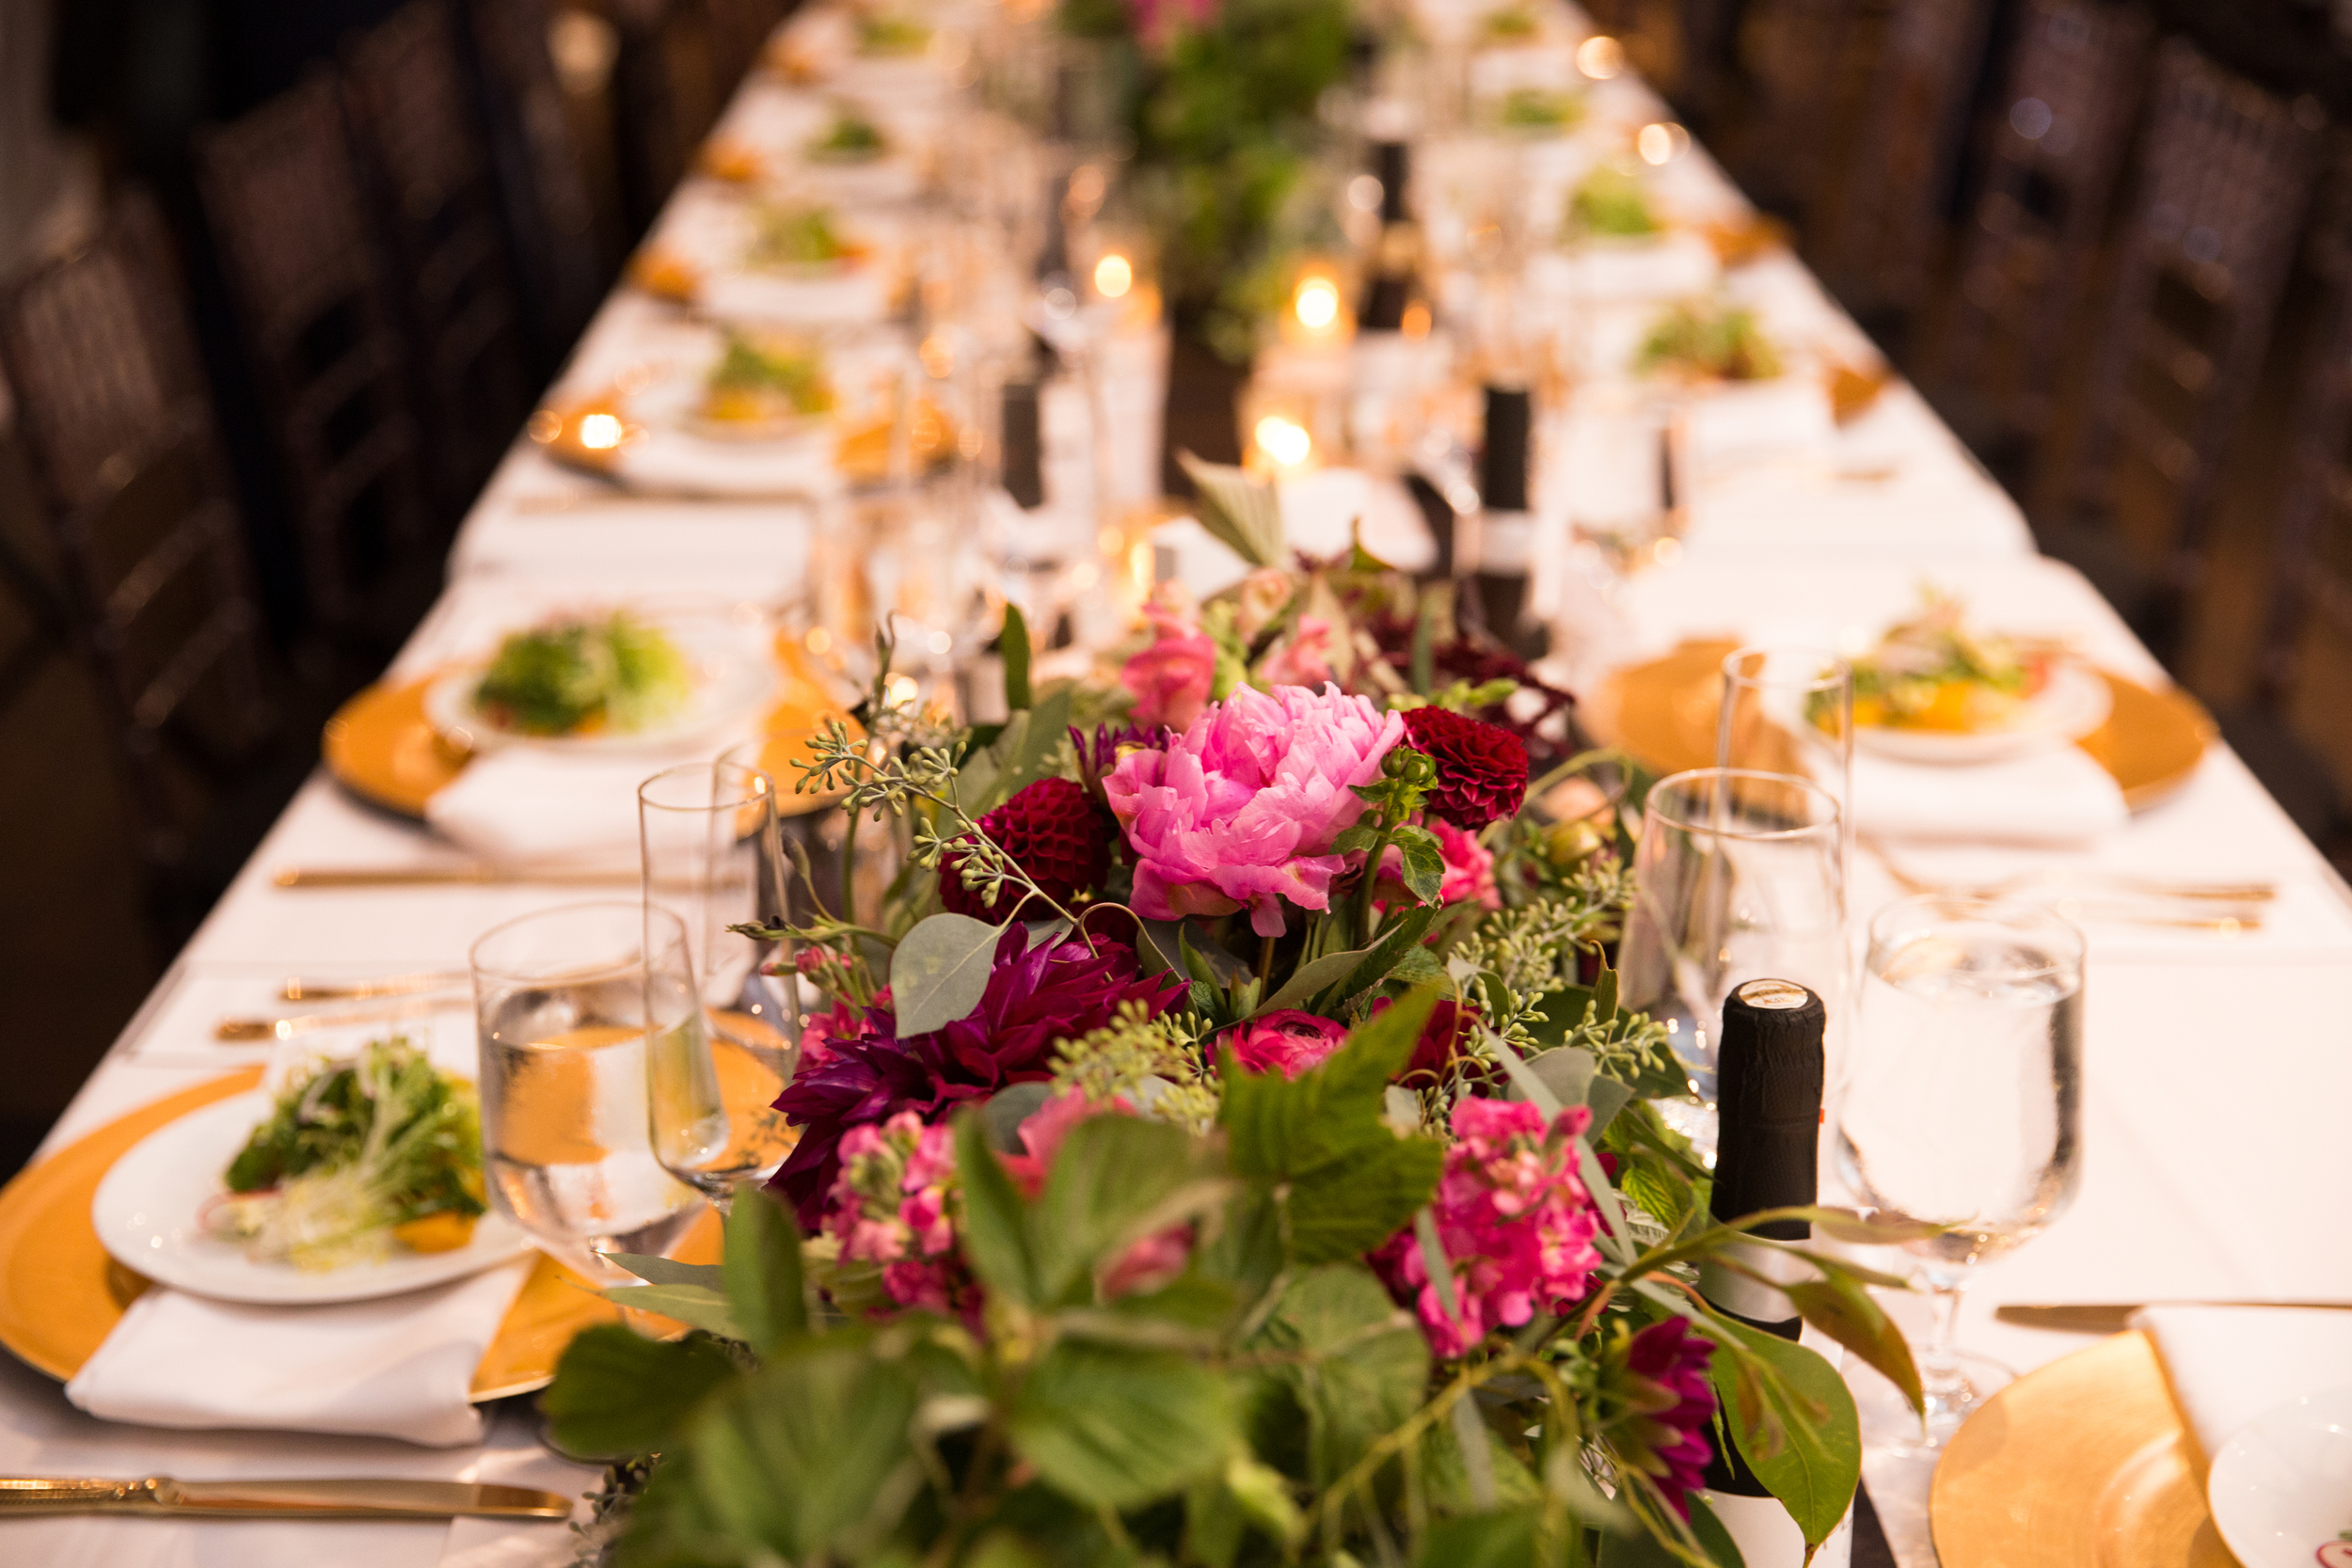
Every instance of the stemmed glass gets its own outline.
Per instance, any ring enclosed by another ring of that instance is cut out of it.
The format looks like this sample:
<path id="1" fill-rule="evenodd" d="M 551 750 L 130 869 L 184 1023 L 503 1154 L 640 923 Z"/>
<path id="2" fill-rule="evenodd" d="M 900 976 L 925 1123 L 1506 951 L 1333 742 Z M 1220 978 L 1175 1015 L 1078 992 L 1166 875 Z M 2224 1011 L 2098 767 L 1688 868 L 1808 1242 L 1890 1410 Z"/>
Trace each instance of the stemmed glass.
<path id="1" fill-rule="evenodd" d="M 1902 1452 L 1936 1450 L 2009 1374 L 1956 1349 L 1955 1324 L 1963 1291 L 1979 1267 L 2010 1253 L 2049 1227 L 2069 1206 L 2077 1186 L 2080 1139 L 2080 1027 L 2084 940 L 2080 930 L 2048 910 L 2028 905 L 1930 895 L 1890 904 L 1871 921 L 1852 1069 L 1840 1110 L 1836 1157 L 1840 1175 L 1857 1201 L 1889 1216 L 1942 1225 L 1944 1233 L 1906 1244 L 1934 1299 L 1933 1333 L 1918 1359 L 1927 1406 L 1923 1424 L 1890 1396 L 1866 1417 L 1874 1442 Z"/>
<path id="2" fill-rule="evenodd" d="M 1851 666 L 1827 649 L 1788 645 L 1753 645 L 1736 650 L 1724 659 L 1717 738 L 1717 767 L 1789 774 L 1809 779 L 1831 793 L 1838 803 L 1845 834 L 1844 850 L 1850 866 L 1854 822 L 1851 780 L 1853 743 Z"/>
<path id="3" fill-rule="evenodd" d="M 1761 771 L 1705 768 L 1673 775 L 1654 784 L 1647 798 L 1635 865 L 1635 894 L 1620 952 L 1621 997 L 1666 1024 L 1701 1100 L 1711 1106 L 1715 1093 L 1716 1029 L 1724 1001 L 1735 985 L 1756 978 L 1790 979 L 1815 989 L 1836 1017 L 1846 993 L 1845 895 L 1841 815 L 1830 792 L 1807 779 Z M 1689 1117 L 1683 1131 L 1706 1147 L 1713 1142 L 1712 1112 Z"/>
<path id="4" fill-rule="evenodd" d="M 660 1029 L 648 1028 L 647 995 L 691 992 L 684 925 L 671 912 L 618 901 L 572 905 L 516 918 L 482 936 L 470 951 L 480 1051 L 481 1114 L 485 1172 L 491 1202 L 553 1257 L 607 1284 L 633 1278 L 598 1256 L 609 1251 L 660 1255 L 680 1240 L 701 1209 L 694 1189 L 678 1181 L 654 1154 L 648 1125 L 648 1058 L 675 1048 Z"/>
<path id="5" fill-rule="evenodd" d="M 664 1166 L 723 1207 L 736 1182 L 771 1175 L 789 1149 L 790 1133 L 771 1103 L 790 1078 L 800 1025 L 797 990 L 791 977 L 767 974 L 782 944 L 743 936 L 733 926 L 778 923 L 785 910 L 776 784 L 770 775 L 731 753 L 714 763 L 684 765 L 657 773 L 639 787 L 644 920 L 649 952 L 659 932 L 675 926 L 683 932 L 688 962 L 678 969 L 647 969 L 644 1007 L 657 1028 L 648 1065 L 653 1150 Z"/>

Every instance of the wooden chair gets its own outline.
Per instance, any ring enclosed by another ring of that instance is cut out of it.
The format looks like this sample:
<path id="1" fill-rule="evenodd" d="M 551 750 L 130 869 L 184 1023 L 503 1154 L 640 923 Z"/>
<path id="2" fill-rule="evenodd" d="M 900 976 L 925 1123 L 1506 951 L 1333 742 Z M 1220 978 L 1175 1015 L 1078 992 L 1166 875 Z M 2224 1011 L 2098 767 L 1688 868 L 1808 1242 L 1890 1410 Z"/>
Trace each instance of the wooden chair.
<path id="1" fill-rule="evenodd" d="M 396 263 L 440 508 L 452 519 L 462 516 L 530 413 L 535 390 L 497 194 L 469 86 L 461 66 L 455 22 L 446 0 L 412 0 L 387 21 L 360 36 L 345 50 L 345 96 L 357 141 L 373 174 L 376 201 Z"/>
<path id="2" fill-rule="evenodd" d="M 1895 0 L 1857 137 L 1855 155 L 1841 188 L 1821 198 L 1829 206 L 1808 226 L 1826 238 L 1820 256 L 1827 279 L 1857 316 L 1898 325 L 1927 299 L 1943 246 L 1944 214 L 1966 133 L 1969 100 L 1985 46 L 1993 9 L 1987 0 Z"/>
<path id="3" fill-rule="evenodd" d="M 2044 546 L 2082 566 L 2168 663 L 2180 653 L 2187 601 L 2200 584 L 2223 465 L 2255 382 L 2316 175 L 2323 115 L 2309 100 L 2291 105 L 2212 64 L 2186 43 L 2172 40 L 2160 50 L 2139 182 L 2128 216 L 2088 394 L 2084 434 L 2068 489 L 2067 509 Z"/>
<path id="4" fill-rule="evenodd" d="M 423 452 L 410 407 L 406 363 L 374 250 L 332 79 L 322 72 L 233 123 L 199 137 L 196 157 L 199 186 L 238 324 L 242 349 L 279 460 L 280 487 L 299 551 L 311 615 L 331 637 L 344 644 L 388 652 L 429 598 L 438 574 L 438 543 L 417 470 Z"/>
<path id="5" fill-rule="evenodd" d="M 1740 183 L 1763 205 L 1794 215 L 1814 208 L 1826 177 L 1843 61 L 1861 0 L 1771 0 L 1758 8 L 1746 67 L 1753 95 L 1750 122 L 1738 138 Z"/>
<path id="6" fill-rule="evenodd" d="M 631 239 L 648 227 L 669 194 L 689 170 L 700 141 L 715 122 L 723 102 L 712 59 L 707 12 L 692 0 L 610 0 L 605 10 L 622 37 L 615 67 L 617 141 L 627 222 Z"/>
<path id="7" fill-rule="evenodd" d="M 39 504 L 63 570 L 63 607 L 74 639 L 98 672 L 140 847 L 151 873 L 167 877 L 190 866 L 208 814 L 246 782 L 281 735 L 279 695 L 249 577 L 244 534 L 217 450 L 215 422 L 162 223 L 147 200 L 127 197 L 87 245 L 35 270 L 0 294 L 0 362 L 14 388 Z"/>
<path id="8" fill-rule="evenodd" d="M 1985 173 L 1963 238 L 1958 282 L 1945 324 L 1935 376 L 1979 405 L 1982 432 L 1965 431 L 1979 449 L 2017 440 L 2037 441 L 2049 428 L 2060 353 L 2084 300 L 2137 104 L 2153 24 L 2139 9 L 2101 0 L 2028 0 L 2008 63 L 2006 84 L 1985 151 Z"/>
<path id="9" fill-rule="evenodd" d="M 548 8 L 544 0 L 477 0 L 469 8 L 473 38 L 484 69 L 496 161 L 543 380 L 553 372 L 593 314 L 618 271 L 618 214 L 598 199 L 597 180 L 550 58 Z"/>

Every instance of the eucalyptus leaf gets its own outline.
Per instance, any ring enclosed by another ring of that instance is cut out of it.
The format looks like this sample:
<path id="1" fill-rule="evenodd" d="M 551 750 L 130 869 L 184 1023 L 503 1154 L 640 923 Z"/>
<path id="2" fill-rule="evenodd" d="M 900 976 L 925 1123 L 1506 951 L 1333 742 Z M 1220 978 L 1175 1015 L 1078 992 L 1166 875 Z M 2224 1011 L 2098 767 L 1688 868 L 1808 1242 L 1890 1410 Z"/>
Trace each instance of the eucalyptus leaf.
<path id="1" fill-rule="evenodd" d="M 716 1290 L 723 1290 L 723 1268 L 715 1264 L 690 1264 L 660 1257 L 612 1252 L 600 1254 L 606 1260 L 615 1263 L 639 1278 L 654 1284 L 695 1285 Z"/>
<path id="2" fill-rule="evenodd" d="M 1327 954 L 1299 965 L 1283 984 L 1256 1009 L 1259 1014 L 1286 1008 L 1302 1008 L 1318 993 L 1349 975 L 1370 952 L 1366 949 Z"/>
<path id="3" fill-rule="evenodd" d="M 743 1340 L 746 1337 L 725 1291 L 703 1286 L 680 1284 L 617 1288 L 602 1292 L 604 1298 L 627 1308 L 666 1317 L 725 1338 Z"/>
<path id="4" fill-rule="evenodd" d="M 707 1393 L 739 1375 L 732 1357 L 712 1340 L 695 1335 L 672 1343 L 649 1338 L 616 1323 L 601 1323 L 580 1330 L 562 1353 L 554 1380 L 541 1402 L 553 1444 L 566 1454 L 584 1459 L 609 1459 L 650 1452 L 662 1446 Z"/>
<path id="5" fill-rule="evenodd" d="M 1323 1005 L 1312 1009 L 1327 1013 L 1386 980 L 1402 961 L 1405 953 L 1420 944 L 1438 912 L 1436 907 L 1423 906 L 1403 911 L 1384 924 L 1373 945 L 1365 951 L 1356 968 L 1324 992 Z"/>
<path id="6" fill-rule="evenodd" d="M 929 1033 L 973 1013 L 983 998 L 1002 928 L 963 915 L 941 912 L 917 923 L 898 944 L 890 962 L 890 977 L 897 1029 L 901 1037 Z"/>

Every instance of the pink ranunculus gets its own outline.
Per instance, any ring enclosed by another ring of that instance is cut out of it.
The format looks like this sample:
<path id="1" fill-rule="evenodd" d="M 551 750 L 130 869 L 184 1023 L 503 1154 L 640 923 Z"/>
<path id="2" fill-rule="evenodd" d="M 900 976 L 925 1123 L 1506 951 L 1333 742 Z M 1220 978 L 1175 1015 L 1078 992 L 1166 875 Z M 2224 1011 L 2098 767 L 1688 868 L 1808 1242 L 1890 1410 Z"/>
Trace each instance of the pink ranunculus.
<path id="1" fill-rule="evenodd" d="M 1269 654 L 1262 665 L 1261 677 L 1270 686 L 1294 685 L 1314 688 L 1335 679 L 1329 657 L 1332 626 L 1321 617 L 1302 614 L 1280 643 Z"/>
<path id="2" fill-rule="evenodd" d="M 1438 895 L 1442 906 L 1472 901 L 1491 911 L 1502 907 L 1494 872 L 1495 857 L 1472 834 L 1436 818 L 1426 824 L 1437 840 L 1444 867 Z M 1412 897 L 1403 885 L 1403 851 L 1392 845 L 1384 854 L 1375 905 L 1385 911 L 1393 903 L 1412 904 Z"/>
<path id="3" fill-rule="evenodd" d="M 1143 724 L 1162 724 L 1180 729 L 1191 723 L 1211 697 L 1216 663 L 1216 645 L 1184 607 L 1154 601 L 1144 611 L 1154 632 L 1154 641 L 1129 658 L 1120 671 L 1120 679 L 1135 698 L 1131 718 Z"/>
<path id="4" fill-rule="evenodd" d="M 1287 1079 L 1294 1079 L 1320 1065 L 1344 1043 L 1347 1032 L 1339 1022 L 1302 1011 L 1284 1008 L 1260 1015 L 1236 1027 L 1227 1038 L 1240 1066 L 1259 1073 L 1279 1071 Z"/>
<path id="5" fill-rule="evenodd" d="M 1369 1259 L 1399 1301 L 1414 1309 L 1434 1350 L 1447 1357 L 1463 1355 L 1495 1328 L 1522 1326 L 1538 1311 L 1560 1314 L 1586 1293 L 1600 1258 L 1593 1243 L 1599 1226 L 1589 1195 L 1575 1172 L 1575 1141 L 1589 1124 L 1591 1113 L 1581 1106 L 1563 1111 L 1548 1127 L 1540 1112 L 1530 1104 L 1471 1097 L 1457 1102 L 1451 1120 L 1454 1136 L 1432 1207 L 1439 1242 L 1451 1270 L 1455 1310 L 1449 1313 L 1430 1277 L 1426 1259 L 1414 1230 L 1402 1230 Z"/>
<path id="6" fill-rule="evenodd" d="M 1269 938 L 1285 930 L 1284 900 L 1310 911 L 1327 910 L 1330 883 L 1350 867 L 1352 858 L 1331 853 L 1330 845 L 1365 809 L 1354 787 L 1375 780 L 1383 759 L 1403 734 L 1403 721 L 1363 697 L 1284 686 L 1266 695 L 1243 686 L 1206 708 L 1167 748 L 1129 752 L 1104 784 L 1106 800 L 1124 830 L 1136 862 L 1132 907 L 1149 919 L 1221 915 L 1248 908 L 1253 931 Z"/>

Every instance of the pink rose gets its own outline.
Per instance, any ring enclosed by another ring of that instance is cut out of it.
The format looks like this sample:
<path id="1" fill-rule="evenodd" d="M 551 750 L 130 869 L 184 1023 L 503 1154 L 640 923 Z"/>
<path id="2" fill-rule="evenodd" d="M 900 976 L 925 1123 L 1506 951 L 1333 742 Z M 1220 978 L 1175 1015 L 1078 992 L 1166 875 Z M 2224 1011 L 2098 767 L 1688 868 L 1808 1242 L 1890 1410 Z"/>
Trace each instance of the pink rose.
<path id="1" fill-rule="evenodd" d="M 1190 617 L 1157 602 L 1145 608 L 1155 635 L 1153 642 L 1129 658 L 1120 671 L 1120 679 L 1135 698 L 1131 718 L 1136 722 L 1182 728 L 1191 723 L 1212 692 L 1216 661 L 1216 642 Z"/>
<path id="2" fill-rule="evenodd" d="M 1328 657 L 1332 627 L 1322 617 L 1301 614 L 1287 636 L 1266 658 L 1262 667 L 1262 678 L 1269 685 L 1295 685 L 1312 688 L 1330 682 L 1335 677 Z"/>
<path id="3" fill-rule="evenodd" d="M 1331 881 L 1350 868 L 1352 858 L 1328 852 L 1332 843 L 1365 809 L 1353 788 L 1377 778 L 1382 760 L 1403 734 L 1403 721 L 1362 697 L 1283 686 L 1265 695 L 1243 686 L 1206 708 L 1165 748 L 1130 751 L 1104 783 L 1105 797 L 1137 860 L 1132 907 L 1149 919 L 1220 915 L 1249 908 L 1253 931 L 1270 938 L 1285 930 L 1284 900 L 1311 911 L 1327 910 Z"/>
<path id="4" fill-rule="evenodd" d="M 1279 1071 L 1287 1079 L 1295 1079 L 1321 1064 L 1345 1041 L 1345 1029 L 1335 1022 L 1295 1009 L 1279 1009 L 1258 1016 L 1238 1026 L 1227 1038 L 1240 1066 L 1257 1073 Z"/>
<path id="5" fill-rule="evenodd" d="M 1490 911 L 1502 906 L 1494 873 L 1494 854 L 1480 843 L 1476 835 L 1437 818 L 1425 824 L 1436 837 L 1444 865 L 1438 896 L 1442 906 L 1472 901 Z M 1392 846 L 1383 855 L 1379 906 L 1385 911 L 1391 902 L 1403 903 L 1411 901 L 1402 885 L 1402 851 Z"/>

